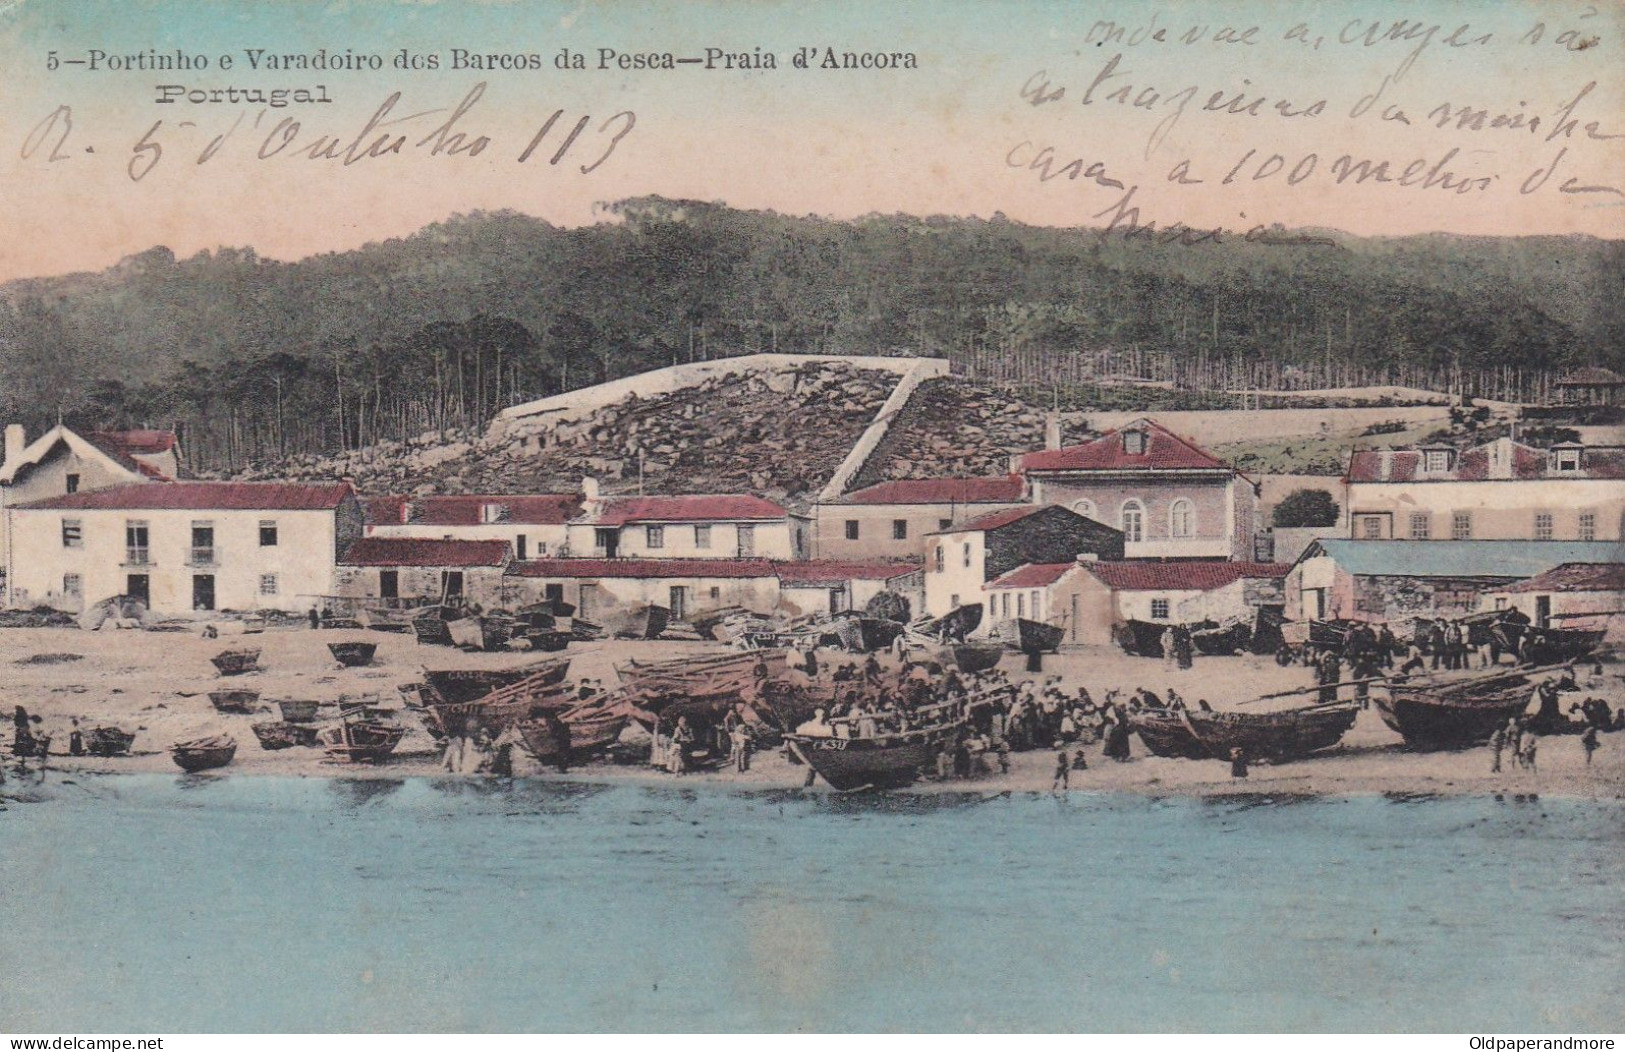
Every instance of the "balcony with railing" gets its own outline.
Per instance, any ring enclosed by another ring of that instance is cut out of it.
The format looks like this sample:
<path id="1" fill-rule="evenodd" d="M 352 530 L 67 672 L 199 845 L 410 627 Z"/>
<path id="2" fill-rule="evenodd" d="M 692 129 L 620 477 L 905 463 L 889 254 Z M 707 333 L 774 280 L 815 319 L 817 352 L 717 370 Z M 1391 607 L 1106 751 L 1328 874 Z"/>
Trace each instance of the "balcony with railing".
<path id="1" fill-rule="evenodd" d="M 153 565 L 151 555 L 150 548 L 144 547 L 127 547 L 125 560 L 122 566 L 129 567 L 147 567 Z"/>

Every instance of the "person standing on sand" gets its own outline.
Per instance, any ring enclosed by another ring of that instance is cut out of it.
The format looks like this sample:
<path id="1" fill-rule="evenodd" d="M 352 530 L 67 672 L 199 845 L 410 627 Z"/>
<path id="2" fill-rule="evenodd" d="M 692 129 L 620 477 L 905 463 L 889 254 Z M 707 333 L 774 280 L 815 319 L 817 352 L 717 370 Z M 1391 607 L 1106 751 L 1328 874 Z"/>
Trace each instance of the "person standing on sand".
<path id="1" fill-rule="evenodd" d="M 309 628 L 314 630 L 320 628 L 320 614 L 316 606 L 312 605 L 307 614 Z"/>
<path id="2" fill-rule="evenodd" d="M 83 737 L 79 725 L 78 718 L 72 718 L 71 723 L 71 728 L 69 736 L 69 756 L 79 757 L 84 755 Z"/>
<path id="3" fill-rule="evenodd" d="M 1592 724 L 1587 726 L 1581 737 L 1581 744 L 1584 750 L 1585 764 L 1588 768 L 1591 764 L 1594 752 L 1599 748 L 1598 731 L 1596 724 Z"/>
<path id="4" fill-rule="evenodd" d="M 1051 790 L 1052 794 L 1057 794 L 1069 790 L 1069 775 L 1071 764 L 1066 751 L 1064 747 L 1058 747 L 1055 751 L 1056 763 Z"/>
<path id="5" fill-rule="evenodd" d="M 1232 749 L 1230 756 L 1230 772 L 1233 779 L 1245 779 L 1249 776 L 1247 760 L 1244 750 L 1239 747 Z"/>
<path id="6" fill-rule="evenodd" d="M 1500 773 L 1502 769 L 1502 756 L 1507 740 L 1506 729 L 1498 726 L 1490 738 L 1490 746 L 1492 750 L 1492 762 L 1491 773 Z"/>
<path id="7" fill-rule="evenodd" d="M 1538 735 L 1532 732 L 1526 732 L 1523 738 L 1523 754 L 1525 767 L 1532 772 L 1537 771 L 1537 757 Z"/>

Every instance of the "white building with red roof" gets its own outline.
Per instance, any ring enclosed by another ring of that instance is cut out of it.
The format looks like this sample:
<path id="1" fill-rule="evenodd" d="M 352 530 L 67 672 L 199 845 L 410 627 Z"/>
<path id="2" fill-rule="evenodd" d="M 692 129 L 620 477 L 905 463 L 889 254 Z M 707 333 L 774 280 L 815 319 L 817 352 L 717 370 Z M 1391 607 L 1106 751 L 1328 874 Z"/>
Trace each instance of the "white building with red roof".
<path id="1" fill-rule="evenodd" d="M 920 559 L 926 536 L 989 512 L 1028 503 L 1027 482 L 1019 473 L 1005 476 L 932 478 L 889 480 L 848 492 L 835 500 L 817 503 L 812 510 L 814 555 L 821 559 Z"/>
<path id="2" fill-rule="evenodd" d="M 780 597 L 778 576 L 773 562 L 765 558 L 713 558 L 574 557 L 530 560 L 511 564 L 507 572 L 507 589 L 511 604 L 518 605 L 550 599 L 574 604 L 578 617 L 601 621 L 646 605 L 668 608 L 674 620 L 683 620 L 705 611 L 735 606 L 763 614 L 776 610 Z"/>
<path id="3" fill-rule="evenodd" d="M 566 546 L 560 554 L 578 558 L 802 559 L 809 555 L 808 521 L 771 501 L 749 494 L 598 497 L 595 486 L 589 486 L 581 514 L 568 522 Z"/>
<path id="4" fill-rule="evenodd" d="M 516 560 L 556 556 L 567 544 L 569 522 L 581 515 L 586 497 L 579 493 L 394 496 L 366 497 L 366 533 L 368 537 L 484 541 L 500 540 L 508 543 Z"/>
<path id="5" fill-rule="evenodd" d="M 1150 419 L 1142 418 L 1086 443 L 1029 453 L 1020 459 L 1020 470 L 1029 482 L 1034 503 L 1057 504 L 1123 532 L 1127 558 L 1249 560 L 1253 555 L 1258 485 L 1222 460 Z"/>
<path id="6" fill-rule="evenodd" d="M 1356 451 L 1351 455 L 1345 479 L 1352 540 L 1497 540 L 1604 541 L 1625 538 L 1625 450 L 1563 443 L 1544 450 L 1503 438 L 1462 451 L 1444 443 L 1405 450 Z"/>
<path id="7" fill-rule="evenodd" d="M 1609 642 L 1619 642 L 1625 634 L 1625 562 L 1569 562 L 1502 589 L 1485 593 L 1481 598 L 1481 610 L 1519 609 L 1536 625 L 1563 629 L 1606 630 Z"/>
<path id="8" fill-rule="evenodd" d="M 927 536 L 924 581 L 924 614 L 938 618 L 956 607 L 982 603 L 986 584 L 1027 563 L 1055 563 L 1075 561 L 1081 554 L 1112 560 L 1123 558 L 1124 540 L 1120 532 L 1058 505 L 1028 505 L 991 512 Z M 984 626 L 992 619 L 984 615 Z"/>
<path id="9" fill-rule="evenodd" d="M 7 561 L 8 604 L 15 607 L 45 603 L 70 611 L 118 594 L 144 600 L 154 612 L 172 614 L 307 608 L 313 598 L 331 593 L 337 559 L 362 535 L 363 511 L 348 483 L 255 483 L 187 481 L 156 485 L 138 483 L 60 495 L 4 509 L 12 542 Z"/>

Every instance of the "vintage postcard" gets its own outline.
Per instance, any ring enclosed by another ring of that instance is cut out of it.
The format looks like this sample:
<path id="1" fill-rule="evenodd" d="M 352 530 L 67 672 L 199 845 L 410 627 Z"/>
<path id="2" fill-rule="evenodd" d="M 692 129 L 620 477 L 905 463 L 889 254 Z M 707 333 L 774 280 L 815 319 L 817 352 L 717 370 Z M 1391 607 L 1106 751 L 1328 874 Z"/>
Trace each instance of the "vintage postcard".
<path id="1" fill-rule="evenodd" d="M 0 1032 L 12 1048 L 186 1048 L 183 1035 L 853 1032 L 1438 1033 L 1478 1050 L 1515 1034 L 1587 1049 L 1625 1023 L 1625 30 L 1619 0 L 1098 0 L 709 0 L 0 0 Z"/>

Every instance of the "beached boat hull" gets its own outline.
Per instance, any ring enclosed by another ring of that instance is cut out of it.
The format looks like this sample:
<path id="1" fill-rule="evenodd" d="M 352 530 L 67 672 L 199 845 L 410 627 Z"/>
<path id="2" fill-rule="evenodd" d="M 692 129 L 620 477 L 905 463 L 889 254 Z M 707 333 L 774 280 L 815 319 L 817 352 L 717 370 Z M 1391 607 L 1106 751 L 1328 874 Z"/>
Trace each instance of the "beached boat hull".
<path id="1" fill-rule="evenodd" d="M 248 690 L 209 691 L 210 702 L 217 711 L 226 714 L 251 714 L 258 711 L 261 696 L 259 691 Z"/>
<path id="2" fill-rule="evenodd" d="M 1278 712 L 1258 713 L 1230 712 L 1184 712 L 1183 718 L 1192 734 L 1212 758 L 1227 759 L 1239 747 L 1250 760 L 1282 761 L 1296 759 L 1335 746 L 1354 724 L 1359 706 L 1351 701 Z"/>
<path id="3" fill-rule="evenodd" d="M 1057 651 L 1064 637 L 1064 631 L 1061 627 L 1021 618 L 1017 618 L 1008 623 L 1014 629 L 1005 636 L 1010 647 L 1022 653 L 1046 652 L 1053 653 Z"/>
<path id="4" fill-rule="evenodd" d="M 170 750 L 174 762 L 188 773 L 224 767 L 231 763 L 235 755 L 237 744 L 234 739 L 224 737 L 175 744 Z"/>
<path id="5" fill-rule="evenodd" d="M 233 676 L 258 671 L 258 660 L 261 654 L 260 649 L 244 649 L 223 652 L 210 660 L 221 676 Z"/>
<path id="6" fill-rule="evenodd" d="M 1524 629 L 1522 660 L 1524 664 L 1540 666 L 1569 663 L 1586 657 L 1601 645 L 1606 635 L 1606 629 L 1587 630 L 1542 628 L 1531 625 Z"/>
<path id="7" fill-rule="evenodd" d="M 1397 685 L 1390 689 L 1386 697 L 1376 693 L 1373 700 L 1384 723 L 1402 736 L 1409 747 L 1430 750 L 1466 748 L 1487 742 L 1497 728 L 1506 726 L 1509 720 L 1523 712 L 1529 703 L 1531 689 L 1526 681 L 1514 685 L 1498 684 L 1500 689 L 1476 693 L 1469 690 L 1439 690 L 1422 687 L 1408 688 Z"/>
<path id="8" fill-rule="evenodd" d="M 347 642 L 345 643 L 331 643 L 327 645 L 334 658 L 344 667 L 362 667 L 372 663 L 378 644 L 370 642 Z"/>
<path id="9" fill-rule="evenodd" d="M 1192 759 L 1209 759 L 1209 753 L 1186 725 L 1177 715 L 1140 712 L 1128 715 L 1127 722 L 1131 730 L 1138 734 L 1146 749 L 1157 757 Z"/>
<path id="10" fill-rule="evenodd" d="M 563 720 L 570 731 L 569 759 L 583 760 L 601 752 L 616 742 L 629 720 L 628 715 L 618 713 Z M 556 757 L 558 748 L 546 722 L 538 720 L 525 720 L 516 725 L 527 750 L 538 760 L 551 761 Z"/>
<path id="11" fill-rule="evenodd" d="M 405 728 L 395 724 L 371 720 L 352 720 L 341 723 L 322 732 L 321 739 L 328 756 L 352 762 L 379 762 L 387 758 L 394 750 L 406 733 Z"/>
<path id="12" fill-rule="evenodd" d="M 1211 656 L 1224 656 L 1233 655 L 1249 645 L 1252 634 L 1251 624 L 1243 621 L 1224 627 L 1210 630 L 1193 632 L 1191 637 L 1194 648 L 1201 654 Z"/>
<path id="13" fill-rule="evenodd" d="M 88 754 L 97 757 L 107 757 L 124 756 L 129 754 L 136 736 L 135 732 L 125 732 L 115 727 L 94 727 L 87 732 L 85 738 L 85 747 Z"/>
<path id="14" fill-rule="evenodd" d="M 1004 654 L 1004 648 L 998 645 L 977 645 L 968 644 L 954 646 L 952 650 L 955 662 L 961 672 L 974 673 L 991 670 L 998 665 Z"/>
<path id="15" fill-rule="evenodd" d="M 1169 626 L 1129 619 L 1119 625 L 1114 632 L 1118 644 L 1125 653 L 1134 656 L 1158 658 L 1163 656 L 1163 636 Z"/>
<path id="16" fill-rule="evenodd" d="M 956 734 L 960 724 L 874 738 L 841 738 L 786 734 L 785 740 L 795 754 L 833 788 L 844 792 L 867 788 L 896 788 L 911 784 Z"/>
<path id="17" fill-rule="evenodd" d="M 443 703 L 458 704 L 473 702 L 495 690 L 526 680 L 532 680 L 536 686 L 551 686 L 562 682 L 568 674 L 570 661 L 562 661 L 505 669 L 477 669 L 425 670 L 425 681 Z"/>
<path id="18" fill-rule="evenodd" d="M 318 730 L 312 726 L 294 723 L 285 720 L 253 724 L 251 728 L 264 751 L 275 751 L 295 747 L 312 747 L 318 744 Z"/>

